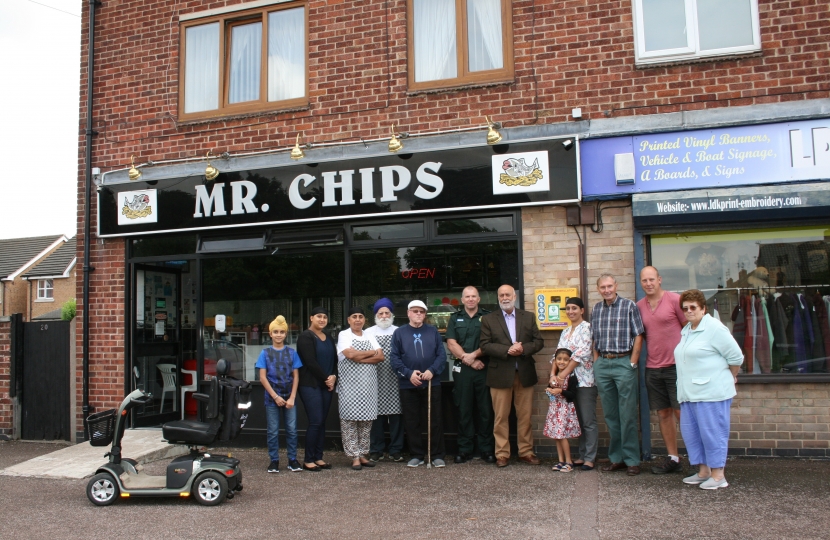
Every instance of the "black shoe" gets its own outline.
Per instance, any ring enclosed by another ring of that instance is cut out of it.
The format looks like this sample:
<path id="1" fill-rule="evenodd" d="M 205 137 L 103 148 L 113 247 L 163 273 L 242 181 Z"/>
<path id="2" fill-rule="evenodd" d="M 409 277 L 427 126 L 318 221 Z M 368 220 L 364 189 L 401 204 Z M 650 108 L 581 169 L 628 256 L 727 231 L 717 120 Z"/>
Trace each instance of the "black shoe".
<path id="1" fill-rule="evenodd" d="M 272 460 L 269 465 L 267 469 L 268 474 L 269 473 L 279 473 L 279 461 Z"/>
<path id="2" fill-rule="evenodd" d="M 485 461 L 487 463 L 491 464 L 496 462 L 496 458 L 494 454 L 487 454 L 482 456 L 482 457 Z"/>
<path id="3" fill-rule="evenodd" d="M 462 453 L 455 456 L 454 461 L 454 463 L 458 464 L 462 464 L 465 463 L 470 460 L 470 459 L 469 455 L 465 454 Z"/>
<path id="4" fill-rule="evenodd" d="M 380 453 L 376 452 L 372 452 L 369 456 L 369 460 L 372 462 L 377 462 L 383 459 L 383 455 Z"/>
<path id="5" fill-rule="evenodd" d="M 303 468 L 299 462 L 295 459 L 294 460 L 290 460 L 288 464 L 288 470 L 294 472 L 301 472 Z"/>
<path id="6" fill-rule="evenodd" d="M 390 455 L 393 462 L 403 462 L 404 458 L 401 453 L 397 452 Z"/>
<path id="7" fill-rule="evenodd" d="M 652 467 L 652 474 L 665 474 L 678 472 L 682 472 L 682 466 L 679 461 L 675 462 L 670 457 L 666 457 L 665 462 L 661 465 L 656 466 Z"/>

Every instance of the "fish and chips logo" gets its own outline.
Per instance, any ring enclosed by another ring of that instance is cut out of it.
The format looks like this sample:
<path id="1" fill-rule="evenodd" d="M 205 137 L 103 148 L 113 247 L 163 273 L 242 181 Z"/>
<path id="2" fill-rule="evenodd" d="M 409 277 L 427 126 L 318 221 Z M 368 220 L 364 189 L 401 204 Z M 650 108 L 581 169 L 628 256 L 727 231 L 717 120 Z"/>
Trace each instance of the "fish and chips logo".
<path id="1" fill-rule="evenodd" d="M 503 172 L 500 176 L 499 182 L 508 186 L 531 186 L 537 183 L 545 175 L 539 168 L 538 158 L 530 166 L 526 163 L 524 158 L 515 159 L 514 158 L 505 159 L 502 165 Z"/>
<path id="2" fill-rule="evenodd" d="M 550 187 L 548 159 L 547 151 L 503 155 L 493 155 L 492 160 L 493 188 L 494 195 L 530 192 L 549 191 Z"/>
<path id="3" fill-rule="evenodd" d="M 158 206 L 156 205 L 157 194 L 156 190 L 144 190 L 140 191 L 123 192 L 119 194 L 120 210 L 118 217 L 118 225 L 126 225 L 142 223 L 153 223 L 157 222 L 157 214 L 154 209 Z"/>

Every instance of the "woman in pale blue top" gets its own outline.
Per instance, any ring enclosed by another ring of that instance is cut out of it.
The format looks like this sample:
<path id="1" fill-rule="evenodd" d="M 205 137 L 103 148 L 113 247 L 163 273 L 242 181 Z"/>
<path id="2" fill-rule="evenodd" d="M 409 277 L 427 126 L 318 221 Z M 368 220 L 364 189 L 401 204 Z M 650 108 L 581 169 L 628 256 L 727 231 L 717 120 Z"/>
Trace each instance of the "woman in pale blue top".
<path id="1" fill-rule="evenodd" d="M 736 394 L 737 373 L 744 359 L 742 351 L 727 328 L 718 320 L 706 314 L 706 298 L 700 290 L 688 290 L 680 295 L 680 305 L 689 323 L 681 331 L 681 340 L 674 351 L 677 373 L 677 389 L 681 412 L 680 420 L 682 436 L 687 448 L 690 464 L 700 466 L 697 473 L 684 479 L 685 484 L 699 485 L 703 489 L 714 490 L 729 486 L 724 475 L 730 425 L 730 408 L 732 399 Z"/>

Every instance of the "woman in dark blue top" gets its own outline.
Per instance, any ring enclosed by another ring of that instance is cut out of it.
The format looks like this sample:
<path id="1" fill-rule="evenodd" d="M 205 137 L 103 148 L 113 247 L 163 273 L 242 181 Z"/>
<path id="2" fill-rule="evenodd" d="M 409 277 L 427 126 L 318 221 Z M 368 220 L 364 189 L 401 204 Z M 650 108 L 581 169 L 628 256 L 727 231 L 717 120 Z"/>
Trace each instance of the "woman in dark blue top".
<path id="1" fill-rule="evenodd" d="M 308 419 L 308 425 L 306 433 L 304 468 L 310 471 L 318 471 L 332 467 L 322 459 L 325 436 L 325 423 L 328 415 L 337 378 L 337 354 L 335 340 L 324 332 L 328 322 L 328 313 L 323 307 L 315 307 L 311 312 L 309 329 L 301 333 L 297 341 L 297 351 L 304 365 L 299 371 L 299 391 Z"/>

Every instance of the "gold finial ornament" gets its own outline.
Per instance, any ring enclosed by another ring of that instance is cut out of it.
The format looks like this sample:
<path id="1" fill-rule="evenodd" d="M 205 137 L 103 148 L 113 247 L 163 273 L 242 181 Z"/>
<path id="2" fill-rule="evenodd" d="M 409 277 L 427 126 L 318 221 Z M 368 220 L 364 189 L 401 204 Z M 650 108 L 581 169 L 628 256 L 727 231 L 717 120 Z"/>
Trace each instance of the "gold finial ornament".
<path id="1" fill-rule="evenodd" d="M 395 127 L 394 123 L 391 128 L 391 138 L 388 144 L 388 150 L 393 153 L 398 151 L 402 149 L 403 145 L 397 137 L 395 133 Z"/>
<path id="2" fill-rule="evenodd" d="M 131 181 L 138 180 L 142 174 L 140 170 L 135 167 L 134 162 L 134 154 L 131 158 L 131 166 L 128 172 L 128 176 Z"/>
<path id="3" fill-rule="evenodd" d="M 291 151 L 290 158 L 294 160 L 299 160 L 305 157 L 304 153 L 300 147 L 299 142 L 300 135 L 298 132 L 296 139 L 295 147 Z"/>
<path id="4" fill-rule="evenodd" d="M 212 151 L 208 151 L 206 156 L 208 164 L 205 170 L 205 176 L 206 180 L 211 181 L 215 179 L 219 175 L 219 171 L 211 165 L 210 160 L 211 155 Z"/>
<path id="5" fill-rule="evenodd" d="M 496 128 L 495 124 L 491 120 L 488 116 L 485 115 L 485 119 L 489 127 L 487 135 L 487 144 L 492 145 L 496 144 L 502 140 L 502 136 Z"/>

